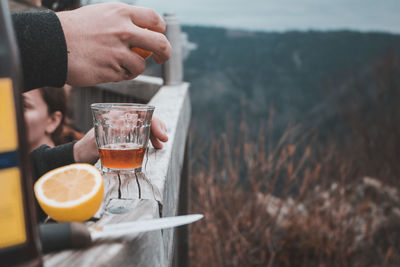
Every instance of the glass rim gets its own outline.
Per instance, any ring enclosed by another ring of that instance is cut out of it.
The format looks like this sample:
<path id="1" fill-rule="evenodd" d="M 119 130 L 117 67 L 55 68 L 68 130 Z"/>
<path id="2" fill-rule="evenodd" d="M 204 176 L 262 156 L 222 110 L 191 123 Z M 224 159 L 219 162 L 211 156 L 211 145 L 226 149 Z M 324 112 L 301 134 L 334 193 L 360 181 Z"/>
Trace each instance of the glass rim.
<path id="1" fill-rule="evenodd" d="M 98 110 L 107 108 L 120 109 L 133 108 L 136 110 L 146 110 L 144 111 L 154 110 L 155 108 L 154 106 L 146 104 L 126 103 L 95 103 L 91 104 L 91 109 L 95 109 Z"/>

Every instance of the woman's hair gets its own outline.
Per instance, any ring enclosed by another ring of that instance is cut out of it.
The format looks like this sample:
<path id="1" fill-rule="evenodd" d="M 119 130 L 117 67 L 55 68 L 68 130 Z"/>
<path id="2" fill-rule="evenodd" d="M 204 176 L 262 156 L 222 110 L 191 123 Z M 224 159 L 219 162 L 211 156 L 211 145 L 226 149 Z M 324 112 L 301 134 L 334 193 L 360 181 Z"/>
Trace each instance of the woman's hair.
<path id="1" fill-rule="evenodd" d="M 78 140 L 83 137 L 83 134 L 75 130 L 72 126 L 69 119 L 67 118 L 68 104 L 67 96 L 65 90 L 62 88 L 44 87 L 40 88 L 40 92 L 43 99 L 47 106 L 49 115 L 52 115 L 54 112 L 59 111 L 61 112 L 62 116 L 60 123 L 53 133 L 51 134 L 51 138 L 55 145 L 58 145 L 70 142 L 76 140 Z"/>

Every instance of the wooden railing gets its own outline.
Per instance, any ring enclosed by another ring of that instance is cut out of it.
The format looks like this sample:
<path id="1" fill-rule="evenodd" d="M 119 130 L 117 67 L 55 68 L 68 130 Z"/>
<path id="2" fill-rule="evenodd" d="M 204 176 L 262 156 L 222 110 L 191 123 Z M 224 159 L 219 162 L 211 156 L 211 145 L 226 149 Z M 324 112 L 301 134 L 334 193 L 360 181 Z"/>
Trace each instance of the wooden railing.
<path id="1" fill-rule="evenodd" d="M 134 80 L 120 83 L 104 84 L 88 88 L 75 88 L 72 95 L 72 99 L 75 122 L 80 129 L 85 131 L 91 128 L 92 117 L 90 111 L 90 104 L 97 102 L 125 102 L 148 103 L 156 107 L 154 115 L 160 118 L 166 124 L 169 140 L 160 151 L 150 148 L 144 164 L 142 173 L 129 175 L 108 174 L 103 176 L 105 185 L 105 192 L 102 206 L 95 216 L 88 224 L 103 225 L 113 222 L 131 221 L 170 216 L 187 213 L 189 176 L 187 145 L 191 110 L 189 95 L 189 84 L 182 81 L 182 61 L 179 42 L 180 28 L 174 15 L 167 15 L 167 37 L 172 42 L 173 52 L 170 61 L 163 66 L 163 79 L 149 76 L 141 76 Z M 143 233 L 115 241 L 99 242 L 86 249 L 80 250 L 70 250 L 44 255 L 45 266 L 175 266 L 188 266 L 188 252 L 187 227 Z"/>

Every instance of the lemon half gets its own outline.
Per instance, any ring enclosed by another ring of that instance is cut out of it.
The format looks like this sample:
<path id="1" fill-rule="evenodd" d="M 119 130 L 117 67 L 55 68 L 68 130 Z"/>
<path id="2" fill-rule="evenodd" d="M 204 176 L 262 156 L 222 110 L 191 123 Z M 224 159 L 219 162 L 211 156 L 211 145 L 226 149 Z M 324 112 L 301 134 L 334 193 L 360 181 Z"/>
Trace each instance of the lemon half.
<path id="1" fill-rule="evenodd" d="M 102 177 L 99 171 L 92 165 L 78 163 L 69 165 L 52 170 L 45 174 L 35 183 L 34 187 L 35 195 L 42 209 L 53 219 L 60 222 L 83 221 L 90 219 L 97 211 L 102 203 L 104 187 Z"/>

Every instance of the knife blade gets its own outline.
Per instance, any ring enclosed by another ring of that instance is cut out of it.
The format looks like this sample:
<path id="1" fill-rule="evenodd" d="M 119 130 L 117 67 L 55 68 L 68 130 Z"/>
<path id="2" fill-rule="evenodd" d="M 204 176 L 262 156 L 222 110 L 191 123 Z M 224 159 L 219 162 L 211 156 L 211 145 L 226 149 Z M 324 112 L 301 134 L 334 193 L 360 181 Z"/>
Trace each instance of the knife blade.
<path id="1" fill-rule="evenodd" d="M 70 223 L 52 223 L 39 225 L 39 234 L 42 247 L 44 253 L 66 249 L 77 249 L 86 247 L 90 245 L 95 241 L 103 239 L 117 239 L 124 236 L 127 236 L 142 232 L 171 228 L 191 223 L 199 220 L 204 217 L 202 214 L 193 214 L 191 215 L 173 216 L 154 219 L 110 224 L 102 226 L 91 226 L 87 227 L 84 223 L 78 223 L 74 222 Z"/>
<path id="2" fill-rule="evenodd" d="M 130 235 L 142 232 L 151 231 L 170 228 L 179 226 L 191 223 L 199 220 L 204 217 L 202 214 L 190 214 L 192 215 L 187 215 L 167 217 L 160 218 L 148 220 L 144 220 L 129 222 L 110 224 L 100 227 L 89 227 L 90 234 L 93 241 L 98 239 L 111 238 L 115 238 L 123 236 Z"/>

